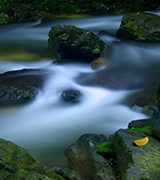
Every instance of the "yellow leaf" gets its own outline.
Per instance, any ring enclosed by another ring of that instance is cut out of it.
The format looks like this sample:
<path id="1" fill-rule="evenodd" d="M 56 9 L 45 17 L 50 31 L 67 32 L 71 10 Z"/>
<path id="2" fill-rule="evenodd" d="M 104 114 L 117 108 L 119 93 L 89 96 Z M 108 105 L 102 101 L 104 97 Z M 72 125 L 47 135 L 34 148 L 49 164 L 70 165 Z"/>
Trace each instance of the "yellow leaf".
<path id="1" fill-rule="evenodd" d="M 143 146 L 147 144 L 149 140 L 149 138 L 148 137 L 144 137 L 146 138 L 136 140 L 132 142 L 138 146 Z"/>

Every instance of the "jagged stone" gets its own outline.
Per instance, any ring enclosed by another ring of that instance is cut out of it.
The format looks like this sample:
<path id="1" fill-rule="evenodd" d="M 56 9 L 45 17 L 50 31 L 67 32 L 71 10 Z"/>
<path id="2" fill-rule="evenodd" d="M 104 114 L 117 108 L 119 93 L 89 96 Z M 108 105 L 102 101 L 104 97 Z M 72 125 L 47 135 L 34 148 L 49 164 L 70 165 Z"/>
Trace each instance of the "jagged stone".
<path id="1" fill-rule="evenodd" d="M 104 135 L 88 134 L 84 134 L 73 144 L 66 149 L 65 154 L 69 162 L 69 163 L 75 171 L 77 171 L 83 180 L 115 180 L 115 178 L 111 167 L 105 158 L 97 153 L 96 151 L 96 147 L 102 143 L 108 141 L 106 137 Z"/>

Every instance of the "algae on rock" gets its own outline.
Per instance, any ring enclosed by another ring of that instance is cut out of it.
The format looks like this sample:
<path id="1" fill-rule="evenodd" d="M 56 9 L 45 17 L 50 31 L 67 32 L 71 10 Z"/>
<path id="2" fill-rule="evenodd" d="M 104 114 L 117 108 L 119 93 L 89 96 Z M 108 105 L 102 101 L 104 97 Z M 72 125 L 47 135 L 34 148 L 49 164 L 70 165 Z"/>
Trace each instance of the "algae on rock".
<path id="1" fill-rule="evenodd" d="M 135 146 L 133 143 L 134 140 L 139 139 L 146 137 L 146 135 L 137 132 L 126 130 L 119 129 L 113 136 L 114 150 L 116 155 L 117 161 L 119 165 L 120 171 L 122 176 L 122 180 L 139 180 L 143 178 L 147 178 L 149 179 L 156 180 L 160 177 L 160 173 L 159 169 L 160 165 L 160 145 L 159 141 L 150 136 L 148 136 L 149 138 L 149 142 L 144 146 L 138 147 L 140 146 Z"/>
<path id="2" fill-rule="evenodd" d="M 160 17 L 157 15 L 149 13 L 137 12 L 139 13 L 130 13 L 124 14 L 122 18 L 120 27 L 117 32 L 117 36 L 122 39 L 129 40 L 160 40 Z"/>
<path id="3" fill-rule="evenodd" d="M 26 180 L 36 179 L 47 180 L 57 180 L 55 179 L 61 180 L 65 180 L 64 178 L 57 174 L 52 171 L 52 170 L 41 164 L 32 156 L 24 149 L 20 147 L 9 141 L 3 140 L 5 139 L 0 139 L 0 180 L 8 179 L 10 180 L 14 180 L 16 179 L 21 180 L 25 179 Z"/>
<path id="4" fill-rule="evenodd" d="M 90 62 L 99 57 L 101 53 L 106 51 L 107 47 L 107 45 L 97 36 L 93 33 L 91 31 L 82 29 L 72 25 L 57 25 L 52 27 L 49 33 L 48 46 L 48 50 L 53 54 L 54 58 L 61 59 L 74 59 L 83 61 Z"/>

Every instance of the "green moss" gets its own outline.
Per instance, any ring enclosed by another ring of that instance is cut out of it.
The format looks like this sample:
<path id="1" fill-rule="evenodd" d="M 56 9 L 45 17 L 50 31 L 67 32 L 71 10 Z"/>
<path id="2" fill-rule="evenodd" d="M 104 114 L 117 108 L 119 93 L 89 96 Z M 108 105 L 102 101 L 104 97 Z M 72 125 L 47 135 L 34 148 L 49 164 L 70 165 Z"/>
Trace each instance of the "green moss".
<path id="1" fill-rule="evenodd" d="M 131 108 L 136 111 L 144 114 L 148 116 L 152 117 L 154 112 L 153 110 L 149 109 L 149 106 L 145 106 L 143 107 L 135 105 Z"/>
<path id="2" fill-rule="evenodd" d="M 151 129 L 153 127 L 150 126 L 146 126 L 148 127 L 138 128 L 132 128 L 128 130 L 142 133 L 149 135 L 151 135 L 152 134 Z"/>
<path id="3" fill-rule="evenodd" d="M 105 142 L 101 144 L 96 147 L 96 151 L 100 153 L 104 152 L 111 153 L 113 152 L 113 144 L 110 142 Z"/>

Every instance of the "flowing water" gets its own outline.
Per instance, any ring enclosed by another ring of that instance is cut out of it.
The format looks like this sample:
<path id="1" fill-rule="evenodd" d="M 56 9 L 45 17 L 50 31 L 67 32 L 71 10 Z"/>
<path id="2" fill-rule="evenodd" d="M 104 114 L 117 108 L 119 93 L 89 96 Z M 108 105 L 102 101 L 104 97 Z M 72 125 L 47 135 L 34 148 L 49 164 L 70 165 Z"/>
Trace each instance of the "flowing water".
<path id="1" fill-rule="evenodd" d="M 130 99 L 133 100 L 135 96 L 143 93 L 142 89 L 128 90 L 123 89 L 119 90 L 112 90 L 100 87 L 83 86 L 77 83 L 76 78 L 83 73 L 91 73 L 98 72 L 91 69 L 90 64 L 82 63 L 72 63 L 60 65 L 53 65 L 51 55 L 46 51 L 48 35 L 51 26 L 58 24 L 72 24 L 82 28 L 90 30 L 97 34 L 101 29 L 110 33 L 102 38 L 110 48 L 109 57 L 123 73 L 125 68 L 134 74 L 138 74 L 138 78 L 146 78 L 154 84 L 158 83 L 159 78 L 156 73 L 160 64 L 159 60 L 160 54 L 160 44 L 136 42 L 138 43 L 128 42 L 122 42 L 114 36 L 120 24 L 121 19 L 121 15 L 86 18 L 70 19 L 58 18 L 52 21 L 36 22 L 18 22 L 8 25 L 1 26 L 0 31 L 0 73 L 13 70 L 19 70 L 25 68 L 43 68 L 51 72 L 49 77 L 46 81 L 42 90 L 34 101 L 28 104 L 14 107 L 0 108 L 0 137 L 12 141 L 17 144 L 26 149 L 42 163 L 48 166 L 55 165 L 67 166 L 67 162 L 64 156 L 64 152 L 67 147 L 78 139 L 83 133 L 91 133 L 104 134 L 108 136 L 120 128 L 127 128 L 128 123 L 132 120 L 147 118 L 147 116 L 141 113 L 133 111 L 130 106 Z M 61 92 L 69 88 L 78 89 L 83 95 L 79 104 L 66 104 L 61 99 Z M 154 90 L 150 93 L 154 95 Z"/>

